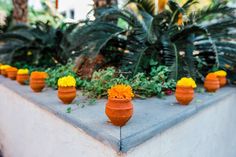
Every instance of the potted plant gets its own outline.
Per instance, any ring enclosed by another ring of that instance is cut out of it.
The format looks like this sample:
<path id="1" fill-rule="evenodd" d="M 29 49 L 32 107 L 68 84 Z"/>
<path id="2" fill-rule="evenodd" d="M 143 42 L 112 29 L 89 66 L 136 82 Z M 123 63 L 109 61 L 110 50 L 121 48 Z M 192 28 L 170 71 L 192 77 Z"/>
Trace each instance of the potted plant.
<path id="1" fill-rule="evenodd" d="M 6 69 L 7 69 L 11 66 L 7 65 L 2 65 L 0 68 L 1 71 L 1 75 L 5 76 L 6 78 L 7 76 L 7 74 Z"/>
<path id="2" fill-rule="evenodd" d="M 26 82 L 27 81 L 29 80 L 29 70 L 27 69 L 19 69 L 17 73 L 17 78 L 16 79 L 19 84 L 24 85 Z"/>
<path id="3" fill-rule="evenodd" d="M 7 75 L 7 77 L 13 80 L 16 80 L 16 77 L 18 69 L 14 67 L 10 67 L 6 69 Z"/>
<path id="4" fill-rule="evenodd" d="M 227 73 L 223 70 L 218 70 L 220 71 L 216 71 L 215 73 L 217 76 L 219 80 L 220 86 L 221 87 L 225 86 L 227 82 L 227 77 L 226 79 Z"/>
<path id="5" fill-rule="evenodd" d="M 76 95 L 76 81 L 74 77 L 69 75 L 70 76 L 63 77 L 58 80 L 58 98 L 65 104 L 69 104 L 75 99 Z"/>
<path id="6" fill-rule="evenodd" d="M 195 82 L 192 78 L 188 78 L 184 77 L 182 78 L 177 82 L 175 96 L 177 101 L 182 105 L 187 105 L 193 100 L 194 96 L 194 88 L 196 88 L 197 87 Z"/>
<path id="7" fill-rule="evenodd" d="M 204 88 L 205 88 L 207 92 L 216 92 L 220 87 L 220 83 L 218 78 L 216 74 L 214 73 L 209 73 L 206 77 L 204 83 Z"/>
<path id="8" fill-rule="evenodd" d="M 34 71 L 36 72 L 32 72 L 30 76 L 30 85 L 31 89 L 35 92 L 41 92 L 42 90 L 45 86 L 45 79 L 47 78 L 47 74 L 46 72 L 42 72 Z"/>
<path id="9" fill-rule="evenodd" d="M 108 103 L 107 101 L 105 112 L 108 117 L 112 123 L 113 124 L 117 126 L 122 126 L 126 124 L 132 116 L 133 114 L 133 106 L 131 102 L 132 98 L 134 95 L 132 91 L 132 88 L 128 85 L 124 85 L 120 84 L 122 85 L 116 85 L 112 87 L 108 90 Z"/>

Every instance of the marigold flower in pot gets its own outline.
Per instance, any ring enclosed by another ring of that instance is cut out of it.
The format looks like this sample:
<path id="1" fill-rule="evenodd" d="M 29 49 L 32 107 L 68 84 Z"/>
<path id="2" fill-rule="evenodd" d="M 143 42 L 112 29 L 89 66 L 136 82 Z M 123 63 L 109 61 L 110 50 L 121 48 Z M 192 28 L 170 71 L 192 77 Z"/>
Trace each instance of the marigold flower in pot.
<path id="1" fill-rule="evenodd" d="M 0 67 L 1 73 L 1 75 L 5 76 L 6 78 L 7 76 L 7 71 L 6 70 L 12 66 L 7 65 L 3 65 Z"/>
<path id="2" fill-rule="evenodd" d="M 204 83 L 204 88 L 205 88 L 207 92 L 216 92 L 220 87 L 220 83 L 218 77 L 215 73 L 209 73 L 206 77 Z"/>
<path id="3" fill-rule="evenodd" d="M 10 67 L 6 69 L 7 75 L 7 77 L 13 80 L 16 80 L 16 77 L 18 69 L 14 67 Z"/>
<path id="4" fill-rule="evenodd" d="M 194 88 L 196 88 L 197 87 L 195 82 L 192 78 L 188 78 L 184 77 L 180 79 L 177 83 L 175 95 L 177 101 L 182 105 L 187 105 L 193 100 L 194 96 Z"/>
<path id="5" fill-rule="evenodd" d="M 115 85 L 108 90 L 108 103 L 107 101 L 105 112 L 108 117 L 112 123 L 113 124 L 117 126 L 124 126 L 129 120 L 132 117 L 133 113 L 133 106 L 131 102 L 132 98 L 134 95 L 132 91 L 132 88 L 128 85 Z"/>
<path id="6" fill-rule="evenodd" d="M 30 85 L 31 89 L 35 92 L 41 92 L 45 86 L 45 79 L 47 78 L 47 74 L 46 72 L 42 72 L 34 71 L 36 72 L 32 72 L 30 76 Z"/>
<path id="7" fill-rule="evenodd" d="M 218 70 L 220 71 L 216 71 L 215 73 L 217 76 L 219 80 L 220 86 L 221 87 L 225 86 L 227 84 L 227 80 L 226 75 L 227 77 L 227 72 L 223 70 Z"/>
<path id="8" fill-rule="evenodd" d="M 76 95 L 76 81 L 74 77 L 72 76 L 65 76 L 67 77 L 63 77 L 58 80 L 58 98 L 65 104 L 69 104 L 75 99 Z"/>
<path id="9" fill-rule="evenodd" d="M 27 81 L 29 80 L 29 70 L 27 69 L 19 69 L 17 72 L 17 78 L 16 79 L 19 84 L 24 85 L 26 82 Z"/>

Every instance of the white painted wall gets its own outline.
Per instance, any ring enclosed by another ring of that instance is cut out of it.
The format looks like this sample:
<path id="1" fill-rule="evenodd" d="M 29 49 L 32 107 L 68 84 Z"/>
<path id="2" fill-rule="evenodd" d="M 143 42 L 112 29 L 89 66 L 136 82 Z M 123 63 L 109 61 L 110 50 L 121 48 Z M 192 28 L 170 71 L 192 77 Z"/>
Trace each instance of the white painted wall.
<path id="1" fill-rule="evenodd" d="M 236 93 L 233 95 L 204 110 L 194 116 L 164 132 L 139 146 L 129 151 L 127 154 L 128 157 L 236 157 L 236 117 L 235 110 L 236 112 L 235 97 Z"/>
<path id="2" fill-rule="evenodd" d="M 69 16 L 70 14 L 70 10 L 74 10 L 75 14 L 75 18 L 76 20 L 80 20 L 85 19 L 87 14 L 93 7 L 93 0 L 59 0 L 59 10 L 60 12 L 64 12 L 66 13 L 68 18 L 71 16 Z"/>
<path id="3" fill-rule="evenodd" d="M 64 12 L 66 13 L 68 18 L 70 17 L 70 10 L 74 10 L 75 14 L 75 20 L 81 20 L 85 19 L 88 12 L 93 9 L 93 0 L 59 0 L 59 10 L 61 13 Z M 120 7 L 127 1 L 125 0 L 118 0 L 118 3 Z"/>
<path id="4" fill-rule="evenodd" d="M 54 115 L 42 109 L 1 85 L 0 86 L 0 148 L 2 152 L 3 150 L 4 157 L 112 157 L 117 156 L 117 153 L 112 149 L 107 146 L 96 140 L 79 129 L 74 127 L 58 118 Z"/>
<path id="5" fill-rule="evenodd" d="M 0 148 L 3 152 L 5 157 L 79 157 L 112 157 L 119 156 L 113 149 L 93 138 L 81 130 L 65 122 L 54 115 L 42 109 L 0 84 Z M 120 156 L 136 157 L 236 157 L 236 135 L 236 115 L 235 94 L 234 94 L 204 110 L 181 123 L 169 129 L 125 153 Z"/>
<path id="6" fill-rule="evenodd" d="M 75 15 L 74 19 L 75 21 L 79 20 L 83 20 L 85 19 L 88 12 L 93 9 L 93 0 L 59 0 L 59 9 L 58 9 L 60 13 L 65 13 L 67 18 L 70 19 L 70 11 L 73 10 L 74 10 Z M 34 7 L 36 9 L 42 9 L 40 0 L 29 0 L 29 5 Z M 128 0 L 118 0 L 118 3 L 120 7 Z M 53 0 L 49 0 L 52 1 L 53 3 Z"/>

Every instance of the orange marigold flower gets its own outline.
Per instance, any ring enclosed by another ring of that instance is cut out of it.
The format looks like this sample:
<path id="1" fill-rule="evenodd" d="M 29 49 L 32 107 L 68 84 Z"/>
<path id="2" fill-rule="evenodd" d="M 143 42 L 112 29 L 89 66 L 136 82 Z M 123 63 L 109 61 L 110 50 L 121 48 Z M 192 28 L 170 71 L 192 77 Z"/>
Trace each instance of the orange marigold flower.
<path id="1" fill-rule="evenodd" d="M 206 77 L 206 79 L 213 80 L 218 79 L 218 78 L 217 74 L 213 73 L 209 73 Z"/>
<path id="2" fill-rule="evenodd" d="M 178 26 L 184 25 L 183 24 L 183 14 L 181 12 L 178 16 L 178 18 L 177 22 Z"/>
<path id="3" fill-rule="evenodd" d="M 10 67 L 5 70 L 8 72 L 14 72 L 18 71 L 18 69 L 14 67 Z"/>
<path id="4" fill-rule="evenodd" d="M 167 6 L 168 0 L 157 0 L 158 2 L 157 1 L 158 5 L 158 13 L 162 13 L 160 12 L 164 11 L 166 4 Z"/>
<path id="5" fill-rule="evenodd" d="M 30 77 L 33 78 L 39 79 L 38 78 L 46 79 L 48 76 L 46 72 L 42 72 L 34 71 L 36 72 L 32 72 Z"/>
<path id="6" fill-rule="evenodd" d="M 117 85 L 113 86 L 109 89 L 108 90 L 108 96 L 109 98 L 124 99 L 132 99 L 133 96 L 134 98 L 134 94 L 133 94 L 131 86 L 127 85 L 126 85 L 120 84 L 122 85 Z"/>

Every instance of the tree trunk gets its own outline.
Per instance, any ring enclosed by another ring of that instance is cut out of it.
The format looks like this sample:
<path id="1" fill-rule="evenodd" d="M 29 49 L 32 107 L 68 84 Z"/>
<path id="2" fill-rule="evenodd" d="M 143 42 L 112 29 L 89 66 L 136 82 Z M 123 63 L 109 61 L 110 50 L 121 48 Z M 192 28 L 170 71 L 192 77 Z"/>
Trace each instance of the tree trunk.
<path id="1" fill-rule="evenodd" d="M 117 0 L 94 0 L 94 4 L 95 8 L 104 7 L 113 5 L 117 5 Z"/>
<path id="2" fill-rule="evenodd" d="M 24 23 L 27 22 L 28 10 L 28 0 L 12 0 L 13 4 L 13 19 L 15 23 L 24 22 Z"/>
<path id="3" fill-rule="evenodd" d="M 94 14 L 95 18 L 101 15 L 101 14 L 104 10 L 104 8 L 107 8 L 118 4 L 117 0 L 93 0 L 94 2 Z"/>

